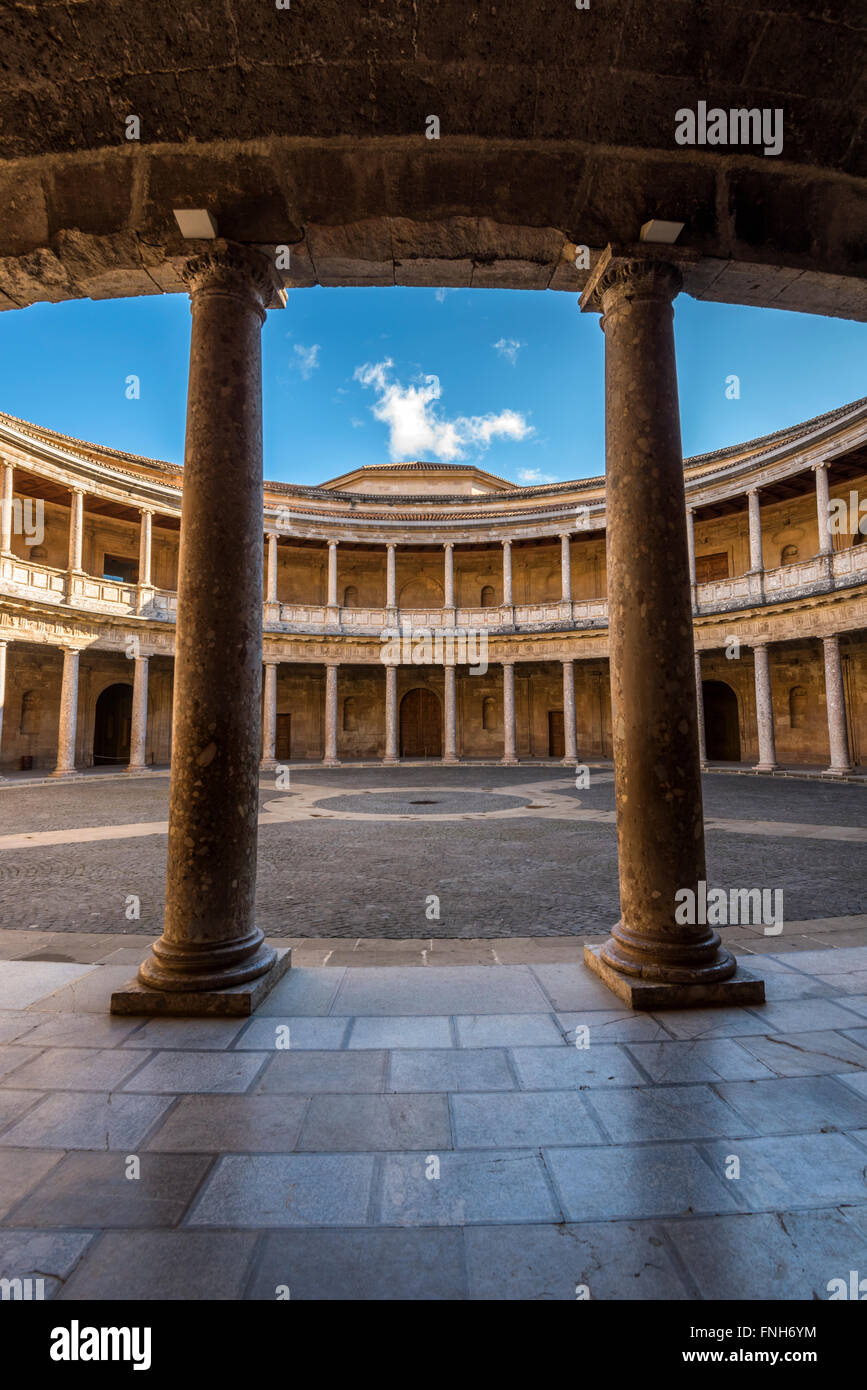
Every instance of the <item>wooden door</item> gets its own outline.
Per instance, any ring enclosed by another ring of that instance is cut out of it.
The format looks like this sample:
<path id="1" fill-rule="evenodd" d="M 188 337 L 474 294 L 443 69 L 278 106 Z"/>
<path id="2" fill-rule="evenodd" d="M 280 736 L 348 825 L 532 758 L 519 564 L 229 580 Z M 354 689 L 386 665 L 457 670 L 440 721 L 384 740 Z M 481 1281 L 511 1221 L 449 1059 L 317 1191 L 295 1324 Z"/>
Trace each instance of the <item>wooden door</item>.
<path id="1" fill-rule="evenodd" d="M 563 758 L 565 754 L 564 712 L 560 710 L 548 710 L 548 753 L 550 757 Z"/>
<path id="2" fill-rule="evenodd" d="M 275 758 L 281 762 L 288 762 L 291 757 L 291 713 L 285 713 L 276 715 Z"/>
<path id="3" fill-rule="evenodd" d="M 400 709 L 400 756 L 405 757 L 420 757 L 429 758 L 442 756 L 442 723 L 440 702 L 434 693 L 421 687 L 408 692 L 402 699 Z"/>

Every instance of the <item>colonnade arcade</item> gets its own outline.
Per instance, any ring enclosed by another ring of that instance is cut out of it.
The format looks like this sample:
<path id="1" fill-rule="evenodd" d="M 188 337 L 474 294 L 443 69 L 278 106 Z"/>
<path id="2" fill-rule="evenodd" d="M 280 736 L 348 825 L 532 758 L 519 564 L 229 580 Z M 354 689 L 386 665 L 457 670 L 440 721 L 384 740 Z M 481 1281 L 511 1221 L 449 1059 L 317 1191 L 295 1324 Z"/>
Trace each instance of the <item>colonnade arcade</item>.
<path id="1" fill-rule="evenodd" d="M 290 535 L 281 534 L 277 488 L 265 508 L 262 474 L 260 329 L 266 313 L 285 301 L 269 259 L 249 248 L 220 240 L 186 266 L 193 325 L 175 602 L 154 586 L 151 558 L 155 521 L 175 519 L 162 501 L 140 506 L 137 574 L 115 577 L 119 599 L 88 593 L 83 563 L 85 488 L 71 488 L 67 572 L 40 605 L 48 627 L 60 604 L 96 615 L 102 604 L 133 632 L 130 768 L 144 767 L 152 642 L 175 656 L 165 928 L 134 985 L 113 996 L 115 1012 L 249 1012 L 290 962 L 266 945 L 253 917 L 260 768 L 277 762 L 281 667 L 293 644 L 319 639 L 303 660 L 324 667 L 323 753 L 326 764 L 339 759 L 341 694 L 351 666 L 368 664 L 381 680 L 383 762 L 401 756 L 400 692 L 407 664 L 381 660 L 376 630 L 419 617 L 399 600 L 400 549 L 417 543 L 420 523 L 439 530 L 439 537 L 421 536 L 430 552 L 442 554 L 441 601 L 423 605 L 428 625 L 448 629 L 466 623 L 467 595 L 456 592 L 457 561 L 481 542 L 499 549 L 498 579 L 471 596 L 489 639 L 488 668 L 497 670 L 491 733 L 499 717 L 502 762 L 519 760 L 516 678 L 523 657 L 557 671 L 565 762 L 579 759 L 585 732 L 576 702 L 576 675 L 585 660 L 608 660 L 622 917 L 605 946 L 585 951 L 585 961 L 621 998 L 638 1007 L 762 999 L 762 983 L 745 975 L 711 929 L 674 923 L 675 893 L 706 878 L 700 774 L 706 743 L 700 685 L 705 652 L 726 644 L 727 609 L 752 655 L 759 768 L 776 763 L 768 642 L 789 636 L 776 617 L 805 598 L 818 617 L 802 643 L 821 635 L 830 769 L 839 775 L 852 766 L 839 635 L 852 642 L 863 625 L 862 566 L 834 548 L 828 526 L 829 462 L 845 451 L 823 452 L 821 432 L 797 469 L 769 449 L 744 484 L 749 535 L 749 570 L 709 579 L 700 574 L 702 527 L 736 489 L 712 456 L 694 470 L 688 508 L 681 450 L 672 318 L 684 254 L 674 247 L 612 248 L 601 255 L 580 299 L 582 311 L 600 314 L 605 336 L 607 466 L 604 493 L 600 482 L 538 490 L 473 499 L 473 508 L 427 518 L 403 497 L 398 521 L 415 536 L 390 537 L 382 499 L 341 512 L 338 491 L 324 508 L 303 489 L 290 510 Z M 796 562 L 810 571 L 772 564 L 762 532 L 762 502 L 779 503 L 780 473 L 804 472 L 814 470 L 816 546 Z M 322 615 L 280 596 L 279 552 L 327 545 L 327 571 Z M 64 642 L 56 773 L 64 775 L 74 767 L 82 641 Z M 355 595 L 340 586 L 340 554 L 380 543 L 385 584 L 360 622 L 353 622 Z M 529 546 L 559 547 L 559 592 L 516 603 L 514 557 Z M 18 468 L 5 458 L 0 553 L 5 597 L 34 600 L 35 572 L 18 579 L 10 518 Z M 457 691 L 473 679 L 449 659 L 439 669 L 443 761 L 461 757 Z M 604 535 L 607 598 L 575 595 L 575 556 Z M 4 658 L 10 635 L 27 632 L 19 602 L 0 630 Z M 366 649 L 342 663 L 339 643 L 348 636 Z M 165 475 L 150 488 L 168 501 L 171 481 Z M 114 479 L 115 505 L 123 505 L 123 480 Z M 730 585 L 708 596 L 707 584 Z"/>

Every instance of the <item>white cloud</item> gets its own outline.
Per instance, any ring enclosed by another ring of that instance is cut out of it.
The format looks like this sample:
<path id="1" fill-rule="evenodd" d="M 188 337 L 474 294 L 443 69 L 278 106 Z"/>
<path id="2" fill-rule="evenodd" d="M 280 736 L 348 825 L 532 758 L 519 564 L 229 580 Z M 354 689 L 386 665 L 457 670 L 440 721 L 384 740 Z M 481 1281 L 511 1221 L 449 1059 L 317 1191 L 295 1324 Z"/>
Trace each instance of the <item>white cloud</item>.
<path id="1" fill-rule="evenodd" d="M 432 458 L 448 461 L 463 459 L 471 448 L 483 453 L 496 437 L 519 441 L 528 438 L 534 431 L 522 414 L 508 409 L 495 414 L 447 419 L 438 414 L 436 403 L 442 394 L 439 379 L 433 375 L 422 376 L 420 384 L 407 386 L 389 377 L 394 362 L 389 358 L 379 363 L 367 363 L 357 368 L 353 376 L 363 387 L 375 389 L 379 399 L 371 409 L 374 417 L 389 427 L 389 446 L 391 458 L 396 461 Z"/>
<path id="2" fill-rule="evenodd" d="M 296 343 L 293 349 L 298 359 L 290 364 L 298 368 L 304 380 L 308 380 L 313 372 L 320 364 L 318 358 L 321 345 L 315 344 L 308 348 Z"/>
<path id="3" fill-rule="evenodd" d="M 508 361 L 512 366 L 516 366 L 517 353 L 525 344 L 518 340 L 510 338 L 501 338 L 495 343 L 491 345 L 499 355 Z"/>
<path id="4" fill-rule="evenodd" d="M 438 303 L 443 303 L 449 291 L 447 288 L 441 287 L 435 290 L 435 298 Z"/>
<path id="5" fill-rule="evenodd" d="M 559 481 L 553 476 L 544 474 L 537 468 L 531 469 L 523 468 L 518 470 L 518 480 L 520 484 L 525 485 L 552 483 Z"/>
<path id="6" fill-rule="evenodd" d="M 355 429 L 364 427 L 364 422 L 360 419 L 353 417 L 351 420 L 351 426 Z"/>

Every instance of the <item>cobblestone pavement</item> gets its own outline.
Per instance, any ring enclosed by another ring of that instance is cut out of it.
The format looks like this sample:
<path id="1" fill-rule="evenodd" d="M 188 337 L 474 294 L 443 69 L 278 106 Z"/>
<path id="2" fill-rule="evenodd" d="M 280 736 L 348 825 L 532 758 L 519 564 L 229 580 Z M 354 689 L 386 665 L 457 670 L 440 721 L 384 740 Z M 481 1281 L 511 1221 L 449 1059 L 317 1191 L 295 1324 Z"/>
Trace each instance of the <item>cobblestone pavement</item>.
<path id="1" fill-rule="evenodd" d="M 592 768 L 590 787 L 577 789 L 565 768 L 435 767 L 293 769 L 288 792 L 263 776 L 260 797 L 265 817 L 260 827 L 258 921 L 269 937 L 422 939 L 433 937 L 479 939 L 607 934 L 618 915 L 613 782 L 609 765 Z M 6 787 L 0 790 L 0 837 L 86 829 L 94 837 L 75 843 L 0 847 L 0 927 L 18 930 L 158 935 L 160 929 L 165 866 L 168 777 Z M 783 889 L 786 921 L 844 917 L 865 911 L 867 796 L 861 786 L 715 775 L 704 778 L 710 886 Z M 147 833 L 115 840 L 100 838 L 100 827 L 143 826 Z M 131 894 L 140 899 L 140 917 L 127 919 Z M 286 808 L 286 820 L 271 816 L 273 806 Z"/>

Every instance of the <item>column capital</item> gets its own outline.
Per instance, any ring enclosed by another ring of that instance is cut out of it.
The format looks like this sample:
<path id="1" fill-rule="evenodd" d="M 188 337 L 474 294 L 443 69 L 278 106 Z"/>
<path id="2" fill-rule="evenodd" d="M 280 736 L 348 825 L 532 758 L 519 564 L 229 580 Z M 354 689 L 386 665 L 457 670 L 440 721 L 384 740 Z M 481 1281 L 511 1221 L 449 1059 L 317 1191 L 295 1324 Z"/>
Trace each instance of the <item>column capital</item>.
<path id="1" fill-rule="evenodd" d="M 386 549 L 391 551 L 395 551 L 398 543 L 394 541 L 386 541 Z"/>
<path id="2" fill-rule="evenodd" d="M 625 301 L 648 299 L 670 304 L 682 288 L 683 280 L 678 264 L 698 261 L 698 254 L 685 248 L 639 243 L 631 246 L 608 245 L 600 256 L 579 299 L 579 306 L 583 312 L 602 312 L 603 316 Z"/>
<path id="3" fill-rule="evenodd" d="M 746 489 L 746 495 L 748 498 L 751 497 L 758 496 L 761 490 L 759 486 L 754 486 Z"/>
<path id="4" fill-rule="evenodd" d="M 830 461 L 826 460 L 822 460 L 816 462 L 811 465 L 811 471 L 815 473 L 823 470 L 827 470 L 830 466 Z"/>
<path id="5" fill-rule="evenodd" d="M 279 658 L 271 657 L 263 657 L 263 665 L 267 667 L 271 666 L 276 667 L 282 663 Z"/>
<path id="6" fill-rule="evenodd" d="M 340 542 L 336 539 L 328 539 L 327 544 L 329 549 L 336 549 Z"/>
<path id="7" fill-rule="evenodd" d="M 148 505 L 139 505 L 138 510 L 142 516 L 153 516 L 155 513 L 155 508 Z"/>
<path id="8" fill-rule="evenodd" d="M 70 491 L 75 496 L 80 496 L 83 498 L 86 494 L 86 490 L 83 486 L 75 485 L 70 485 Z"/>
<path id="9" fill-rule="evenodd" d="M 268 308 L 285 307 L 286 294 L 279 282 L 275 267 L 266 255 L 250 247 L 218 238 L 207 251 L 188 260 L 180 273 L 191 296 L 203 293 L 229 294 L 252 302 L 263 320 Z"/>
<path id="10" fill-rule="evenodd" d="M 442 543 L 445 550 L 453 550 L 455 543 L 451 541 L 447 541 Z"/>
<path id="11" fill-rule="evenodd" d="M 502 538 L 501 543 L 504 548 L 510 548 L 512 544 L 512 538 Z"/>

